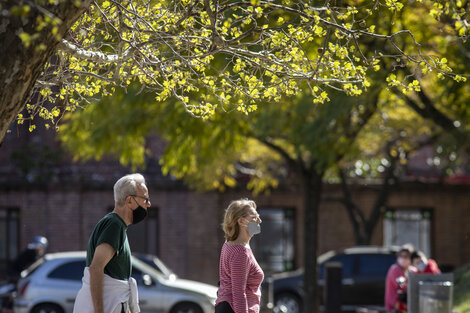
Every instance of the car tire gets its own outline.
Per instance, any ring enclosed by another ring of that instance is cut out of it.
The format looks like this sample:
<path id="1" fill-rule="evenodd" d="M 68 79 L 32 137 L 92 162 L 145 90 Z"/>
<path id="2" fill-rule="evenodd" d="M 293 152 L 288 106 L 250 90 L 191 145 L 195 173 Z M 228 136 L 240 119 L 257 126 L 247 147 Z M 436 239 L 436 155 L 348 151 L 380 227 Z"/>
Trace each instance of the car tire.
<path id="1" fill-rule="evenodd" d="M 64 313 L 64 310 L 59 306 L 55 304 L 49 303 L 43 303 L 35 306 L 31 311 L 31 313 Z"/>
<path id="2" fill-rule="evenodd" d="M 284 306 L 287 311 L 284 313 L 301 313 L 302 311 L 302 302 L 300 298 L 296 295 L 292 293 L 288 292 L 278 294 L 275 298 L 275 305 L 276 307 L 281 308 L 281 306 Z M 279 312 L 284 312 L 280 310 Z"/>
<path id="3" fill-rule="evenodd" d="M 175 306 L 170 312 L 173 313 L 203 313 L 203 312 L 199 305 L 195 304 L 196 303 L 185 302 L 184 303 L 180 303 Z"/>

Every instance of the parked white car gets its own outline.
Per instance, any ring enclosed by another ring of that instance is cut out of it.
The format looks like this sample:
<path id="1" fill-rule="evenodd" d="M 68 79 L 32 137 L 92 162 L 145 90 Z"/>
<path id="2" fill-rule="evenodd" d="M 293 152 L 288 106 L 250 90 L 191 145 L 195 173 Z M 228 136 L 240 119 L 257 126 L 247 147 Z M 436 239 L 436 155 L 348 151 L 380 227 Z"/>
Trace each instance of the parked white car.
<path id="1" fill-rule="evenodd" d="M 75 298 L 82 284 L 82 279 L 86 256 L 86 252 L 65 252 L 61 253 L 47 254 L 22 273 L 22 278 L 18 283 L 18 292 L 14 304 L 14 313 L 72 313 Z M 133 256 L 132 262 L 133 266 L 132 275 L 138 283 L 139 303 L 142 313 L 213 313 L 217 290 L 215 286 L 177 278 L 175 275 L 166 276 Z"/>

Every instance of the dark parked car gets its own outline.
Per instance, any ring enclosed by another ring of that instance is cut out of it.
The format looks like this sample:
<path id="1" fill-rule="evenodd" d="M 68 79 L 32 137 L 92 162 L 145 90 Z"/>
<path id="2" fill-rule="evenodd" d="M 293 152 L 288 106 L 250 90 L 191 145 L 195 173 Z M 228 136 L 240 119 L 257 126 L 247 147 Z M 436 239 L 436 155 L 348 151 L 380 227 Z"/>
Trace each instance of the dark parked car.
<path id="1" fill-rule="evenodd" d="M 343 268 L 342 289 L 342 307 L 343 311 L 355 311 L 357 307 L 366 305 L 383 306 L 384 300 L 386 274 L 391 265 L 396 261 L 396 257 L 397 247 L 378 247 L 368 246 L 366 247 L 355 247 L 335 252 L 331 251 L 322 255 L 318 258 L 318 270 L 319 278 L 318 283 L 321 290 L 324 285 L 324 272 L 325 264 L 329 262 L 337 262 L 341 263 Z M 298 313 L 302 312 L 303 283 L 303 270 L 272 275 L 272 288 L 274 295 L 274 301 L 276 306 L 285 306 L 288 313 Z"/>

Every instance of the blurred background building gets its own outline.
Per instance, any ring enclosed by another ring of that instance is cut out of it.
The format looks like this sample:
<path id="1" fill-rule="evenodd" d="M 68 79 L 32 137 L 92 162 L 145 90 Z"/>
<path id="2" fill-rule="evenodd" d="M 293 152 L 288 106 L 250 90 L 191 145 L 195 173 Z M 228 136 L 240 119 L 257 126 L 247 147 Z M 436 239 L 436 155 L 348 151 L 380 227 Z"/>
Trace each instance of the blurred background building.
<path id="1" fill-rule="evenodd" d="M 14 125 L 0 148 L 0 276 L 4 276 L 8 265 L 36 234 L 49 238 L 49 252 L 79 250 L 86 249 L 88 237 L 97 221 L 113 208 L 113 184 L 120 177 L 132 171 L 112 159 L 78 163 L 63 151 L 56 141 L 54 132 L 39 128 L 32 133 Z M 303 234 L 304 230 L 302 200 L 298 190 L 282 186 L 268 194 L 253 196 L 242 188 L 219 192 L 198 193 L 187 188 L 181 181 L 163 175 L 157 161 L 164 148 L 164 143 L 155 138 L 150 146 L 154 157 L 147 160 L 147 167 L 142 172 L 147 179 L 152 205 L 148 218 L 136 227 L 130 225 L 128 233 L 132 251 L 157 255 L 181 277 L 215 284 L 218 280 L 218 259 L 223 236 L 220 226 L 224 210 L 230 201 L 242 197 L 252 198 L 257 202 L 262 220 L 262 233 L 253 240 L 252 246 L 258 260 L 266 272 L 277 272 L 295 269 L 303 265 Z M 408 174 L 418 179 L 406 180 L 393 188 L 374 233 L 371 245 L 397 245 L 410 242 L 438 261 L 441 266 L 448 269 L 462 265 L 470 260 L 470 205 L 468 199 L 470 185 L 465 177 L 444 181 L 436 178 L 435 172 L 426 163 L 427 156 L 421 155 L 409 163 L 417 170 Z M 346 210 L 338 201 L 325 201 L 321 204 L 319 251 L 338 250 L 355 245 L 353 230 Z M 378 188 L 375 184 L 355 182 L 351 187 L 354 200 L 365 208 L 372 207 Z M 327 184 L 324 189 L 325 197 L 330 199 L 342 194 L 339 185 Z"/>

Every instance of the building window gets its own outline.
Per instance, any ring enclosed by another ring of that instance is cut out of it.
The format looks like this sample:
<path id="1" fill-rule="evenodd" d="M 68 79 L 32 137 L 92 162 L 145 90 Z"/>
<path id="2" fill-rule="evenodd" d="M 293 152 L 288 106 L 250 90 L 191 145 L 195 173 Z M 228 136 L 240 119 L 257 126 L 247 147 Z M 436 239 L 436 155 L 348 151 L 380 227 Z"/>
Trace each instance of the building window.
<path id="1" fill-rule="evenodd" d="M 0 272 L 5 273 L 8 269 L 10 263 L 15 259 L 18 254 L 19 246 L 19 210 L 14 208 L 0 208 Z"/>
<path id="2" fill-rule="evenodd" d="M 152 206 L 152 208 L 147 211 L 148 213 L 147 217 L 136 227 L 129 227 L 127 232 L 129 243 L 133 252 L 146 253 L 146 254 L 159 255 L 159 227 L 158 208 Z"/>
<path id="3" fill-rule="evenodd" d="M 424 252 L 427 256 L 431 256 L 431 231 L 432 209 L 388 209 L 385 214 L 384 227 L 384 246 L 399 245 L 397 246 L 409 243 L 413 244 L 415 248 Z"/>
<path id="4" fill-rule="evenodd" d="M 294 209 L 288 208 L 270 208 L 262 207 L 258 210 L 262 220 L 261 229 L 261 234 L 254 236 L 250 243 L 252 247 L 255 256 L 258 262 L 265 272 L 279 272 L 291 270 L 295 269 L 295 241 L 294 224 L 295 222 Z"/>

